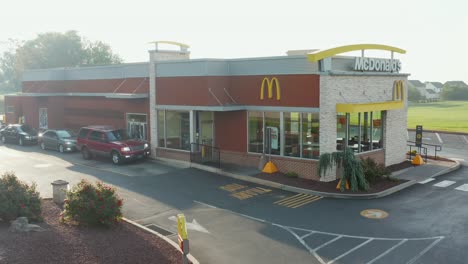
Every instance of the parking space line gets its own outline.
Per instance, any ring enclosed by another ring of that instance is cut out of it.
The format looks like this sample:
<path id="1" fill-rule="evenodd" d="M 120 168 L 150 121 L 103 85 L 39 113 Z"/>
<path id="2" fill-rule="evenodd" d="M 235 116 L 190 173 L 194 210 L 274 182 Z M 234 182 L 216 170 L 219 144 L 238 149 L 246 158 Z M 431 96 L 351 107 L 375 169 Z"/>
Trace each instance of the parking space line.
<path id="1" fill-rule="evenodd" d="M 468 145 L 468 138 L 467 140 L 466 136 L 463 135 L 462 137 L 465 141 Z"/>
<path id="2" fill-rule="evenodd" d="M 331 240 L 323 244 L 318 247 L 313 249 L 313 251 L 317 251 L 326 246 L 342 238 L 343 236 L 341 235 L 339 236 L 338 236 Z"/>
<path id="3" fill-rule="evenodd" d="M 438 139 L 441 145 L 442 143 L 443 145 L 443 142 L 439 134 L 440 133 L 435 133 L 435 134 Z"/>
<path id="4" fill-rule="evenodd" d="M 372 237 L 371 239 L 369 239 L 355 247 L 346 252 L 339 256 L 327 263 L 329 264 L 333 263 L 338 260 L 342 258 L 356 250 L 373 241 Z"/>
<path id="5" fill-rule="evenodd" d="M 302 239 L 306 238 L 307 237 L 316 233 L 317 232 L 311 232 L 305 235 L 300 237 Z"/>
<path id="6" fill-rule="evenodd" d="M 408 262 L 407 263 L 407 264 L 411 264 L 415 263 L 417 259 L 418 259 L 433 247 L 439 242 L 443 239 L 442 237 L 432 243 L 418 254 L 412 259 Z"/>
<path id="7" fill-rule="evenodd" d="M 369 262 L 367 262 L 367 264 L 371 264 L 375 262 L 389 253 L 406 242 L 409 240 L 407 239 L 405 239 L 403 240 L 398 243 L 381 254 Z"/>

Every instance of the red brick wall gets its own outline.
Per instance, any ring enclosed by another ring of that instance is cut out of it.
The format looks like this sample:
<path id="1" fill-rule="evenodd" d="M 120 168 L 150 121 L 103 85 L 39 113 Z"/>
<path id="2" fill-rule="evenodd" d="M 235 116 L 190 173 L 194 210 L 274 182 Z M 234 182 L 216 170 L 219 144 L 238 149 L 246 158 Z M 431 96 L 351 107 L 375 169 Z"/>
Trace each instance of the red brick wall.
<path id="1" fill-rule="evenodd" d="M 89 80 L 69 80 L 65 81 L 61 80 L 53 81 L 26 81 L 22 83 L 22 91 L 26 93 L 100 93 L 148 93 L 149 89 L 149 78 L 127 78 L 125 79 L 111 79 Z"/>
<path id="2" fill-rule="evenodd" d="M 311 75 L 282 75 L 266 76 L 262 75 L 254 76 L 207 76 L 185 77 L 160 77 L 156 79 L 156 86 L 158 91 L 157 104 L 164 105 L 188 105 L 211 106 L 227 105 L 233 103 L 231 96 L 237 104 L 244 105 L 273 106 L 306 107 L 319 107 L 319 75 Z M 273 92 L 274 98 L 271 99 L 267 98 L 267 86 L 264 87 L 265 100 L 260 100 L 260 95 L 262 83 L 265 77 L 271 79 L 275 77 L 279 80 L 281 97 L 280 100 L 276 100 L 276 86 L 273 87 Z"/>
<path id="3" fill-rule="evenodd" d="M 367 152 L 364 152 L 356 154 L 357 157 L 361 159 L 365 159 L 368 157 L 375 160 L 374 161 L 378 164 L 385 165 L 385 153 L 384 149 L 380 149 L 378 150 L 371 151 Z"/>
<path id="4" fill-rule="evenodd" d="M 276 156 L 272 156 L 272 162 L 276 165 L 280 172 L 286 173 L 289 172 L 294 172 L 298 173 L 299 177 L 307 179 L 320 180 L 320 178 L 317 173 L 317 169 L 318 161 L 316 160 L 296 159 Z M 251 154 L 236 152 L 225 151 L 221 151 L 221 159 L 222 163 L 227 163 L 236 164 L 240 166 L 245 166 L 258 168 L 261 156 L 257 154 Z"/>
<path id="5" fill-rule="evenodd" d="M 246 111 L 233 111 L 231 112 L 215 112 L 214 114 L 215 134 L 216 146 L 220 148 L 221 151 L 226 151 L 247 152 L 247 116 Z"/>

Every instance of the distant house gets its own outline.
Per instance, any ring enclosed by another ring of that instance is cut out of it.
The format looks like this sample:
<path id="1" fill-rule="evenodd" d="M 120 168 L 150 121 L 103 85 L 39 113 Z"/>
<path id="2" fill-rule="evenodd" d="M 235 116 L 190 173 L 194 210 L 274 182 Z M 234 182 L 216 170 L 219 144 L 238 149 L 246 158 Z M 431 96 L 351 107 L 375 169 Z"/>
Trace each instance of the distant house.
<path id="1" fill-rule="evenodd" d="M 426 91 L 426 85 L 420 81 L 418 80 L 408 80 L 408 85 L 413 87 L 417 89 L 421 95 L 421 96 L 426 97 L 427 92 Z"/>
<path id="2" fill-rule="evenodd" d="M 444 85 L 444 86 L 457 87 L 468 88 L 468 85 L 462 81 L 447 81 Z"/>
<path id="3" fill-rule="evenodd" d="M 438 93 L 435 91 L 431 89 L 426 88 L 426 100 L 429 101 L 439 101 L 440 99 L 440 93 Z"/>
<path id="4" fill-rule="evenodd" d="M 426 89 L 429 89 L 435 91 L 436 93 L 440 93 L 441 92 L 443 88 L 443 84 L 440 82 L 426 82 L 425 85 L 426 85 Z"/>

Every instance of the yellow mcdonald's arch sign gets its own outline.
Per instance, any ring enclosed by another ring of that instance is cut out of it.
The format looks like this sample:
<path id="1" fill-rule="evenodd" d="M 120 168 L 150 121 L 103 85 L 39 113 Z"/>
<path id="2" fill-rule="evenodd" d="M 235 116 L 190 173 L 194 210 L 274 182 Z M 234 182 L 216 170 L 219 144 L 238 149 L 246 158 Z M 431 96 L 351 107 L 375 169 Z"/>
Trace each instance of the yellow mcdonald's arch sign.
<path id="1" fill-rule="evenodd" d="M 265 85 L 267 86 L 268 90 L 268 97 L 269 99 L 273 98 L 273 87 L 275 84 L 276 90 L 276 100 L 278 100 L 279 101 L 281 97 L 281 93 L 280 84 L 277 78 L 275 77 L 271 78 L 271 80 L 266 77 L 265 77 L 262 82 L 260 92 L 260 100 L 264 100 Z"/>
<path id="2" fill-rule="evenodd" d="M 396 80 L 398 81 L 394 81 L 393 90 L 393 101 L 404 101 L 404 84 L 402 80 Z"/>

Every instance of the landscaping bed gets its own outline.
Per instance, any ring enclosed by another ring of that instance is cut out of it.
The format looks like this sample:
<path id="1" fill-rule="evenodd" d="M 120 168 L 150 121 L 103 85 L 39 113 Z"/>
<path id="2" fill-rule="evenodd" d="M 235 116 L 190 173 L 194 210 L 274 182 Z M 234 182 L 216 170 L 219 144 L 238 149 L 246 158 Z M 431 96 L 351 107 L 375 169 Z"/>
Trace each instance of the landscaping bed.
<path id="1" fill-rule="evenodd" d="M 269 174 L 265 173 L 260 173 L 254 176 L 257 178 L 275 182 L 282 184 L 296 187 L 320 192 L 335 193 L 343 193 L 364 194 L 368 194 L 377 193 L 396 186 L 407 181 L 405 180 L 397 180 L 395 179 L 389 180 L 386 178 L 378 178 L 374 183 L 370 183 L 369 191 L 359 191 L 353 192 L 349 190 L 345 190 L 342 192 L 339 188 L 337 191 L 336 187 L 340 179 L 330 182 L 323 182 L 319 181 L 300 178 L 294 178 L 288 177 L 283 173 L 278 172 L 278 173 Z M 387 167 L 391 172 L 400 170 L 411 167 L 411 162 L 406 161 L 399 164 L 397 164 Z"/>
<path id="2" fill-rule="evenodd" d="M 42 211 L 41 215 L 44 221 L 37 224 L 47 230 L 43 232 L 19 233 L 8 232 L 9 224 L 0 221 L 0 263 L 30 264 L 41 263 L 139 263 L 181 263 L 183 257 L 179 251 L 162 239 L 125 222 L 121 222 L 109 228 L 101 227 L 88 227 L 63 224 L 58 220 L 62 209 L 50 200 L 42 200 L 41 205 Z"/>

